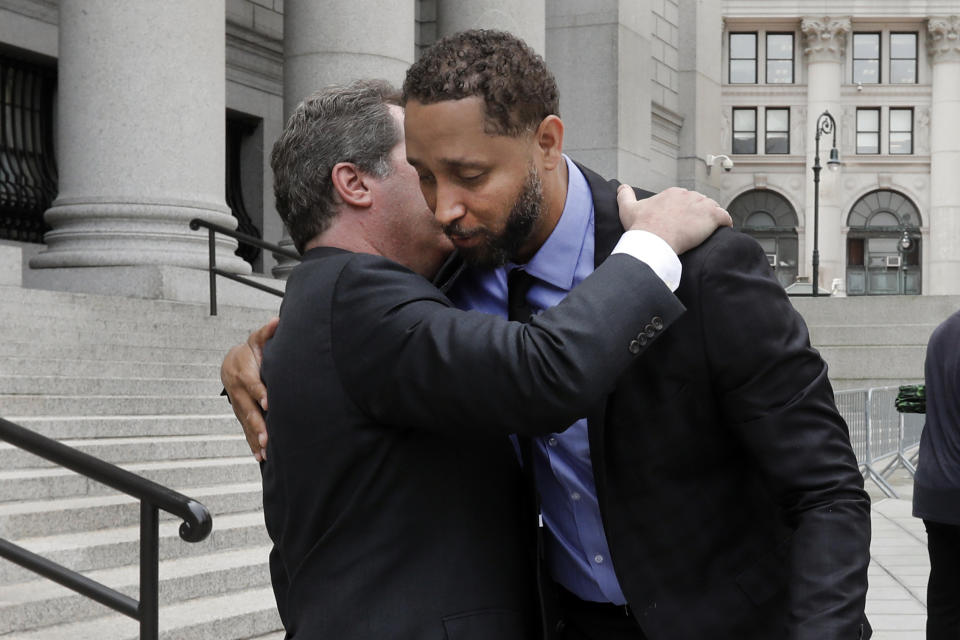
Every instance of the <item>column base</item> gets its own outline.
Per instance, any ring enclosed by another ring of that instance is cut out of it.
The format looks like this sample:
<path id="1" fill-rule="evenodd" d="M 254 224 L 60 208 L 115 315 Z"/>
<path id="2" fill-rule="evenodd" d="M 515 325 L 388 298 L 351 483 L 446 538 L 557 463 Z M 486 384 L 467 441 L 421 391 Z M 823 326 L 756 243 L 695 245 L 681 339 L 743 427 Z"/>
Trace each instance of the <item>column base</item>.
<path id="1" fill-rule="evenodd" d="M 194 231 L 189 228 L 190 219 L 199 218 L 232 228 L 237 224 L 225 206 L 195 201 L 178 201 L 156 202 L 118 198 L 58 198 L 45 214 L 45 219 L 54 228 L 43 237 L 47 248 L 29 260 L 31 269 L 154 265 L 206 269 L 209 263 L 208 234 L 206 229 Z M 250 265 L 234 254 L 238 242 L 230 237 L 218 234 L 215 239 L 217 267 L 230 273 L 251 274 Z"/>
<path id="2" fill-rule="evenodd" d="M 142 265 L 138 266 L 115 266 L 31 269 L 23 272 L 23 286 L 29 288 L 196 303 L 209 304 L 209 276 L 208 271 L 162 265 Z M 223 277 L 217 277 L 217 303 L 221 306 L 238 306 L 278 310 L 281 298 L 238 283 Z M 246 276 L 275 289 L 284 290 L 286 282 L 261 276 Z"/>

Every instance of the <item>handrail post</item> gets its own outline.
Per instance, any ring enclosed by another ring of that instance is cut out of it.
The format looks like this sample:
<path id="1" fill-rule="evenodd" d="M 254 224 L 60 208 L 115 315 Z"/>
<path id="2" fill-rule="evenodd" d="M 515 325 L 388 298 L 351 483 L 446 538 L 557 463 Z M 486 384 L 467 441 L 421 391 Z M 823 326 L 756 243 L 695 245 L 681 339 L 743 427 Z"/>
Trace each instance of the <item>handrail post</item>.
<path id="1" fill-rule="evenodd" d="M 210 297 L 210 316 L 217 316 L 217 311 L 216 272 L 215 232 L 213 228 L 208 228 L 209 263 Z"/>
<path id="2" fill-rule="evenodd" d="M 140 640 L 158 640 L 159 580 L 159 526 L 158 507 L 143 499 L 141 503 L 140 528 L 140 601 L 139 607 L 140 625 Z"/>

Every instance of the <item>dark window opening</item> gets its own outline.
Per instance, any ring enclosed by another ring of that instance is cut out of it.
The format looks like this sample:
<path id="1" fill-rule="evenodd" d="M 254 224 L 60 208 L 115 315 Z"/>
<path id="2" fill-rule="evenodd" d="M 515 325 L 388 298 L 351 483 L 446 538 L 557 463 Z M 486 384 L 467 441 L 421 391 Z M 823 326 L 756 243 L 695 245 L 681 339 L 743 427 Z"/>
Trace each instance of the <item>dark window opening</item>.
<path id="1" fill-rule="evenodd" d="M 261 229 L 257 227 L 250 212 L 246 207 L 243 195 L 243 156 L 242 152 L 244 139 L 252 135 L 257 130 L 257 121 L 228 111 L 226 122 L 226 160 L 225 183 L 226 190 L 225 199 L 233 215 L 238 221 L 237 231 L 261 239 L 262 235 Z M 236 254 L 255 267 L 262 250 L 250 244 L 240 241 Z"/>
<path id="2" fill-rule="evenodd" d="M 56 82 L 56 69 L 0 55 L 0 239 L 42 244 L 44 233 L 50 229 L 42 218 L 58 193 L 57 176 L 53 142 L 53 105 Z"/>

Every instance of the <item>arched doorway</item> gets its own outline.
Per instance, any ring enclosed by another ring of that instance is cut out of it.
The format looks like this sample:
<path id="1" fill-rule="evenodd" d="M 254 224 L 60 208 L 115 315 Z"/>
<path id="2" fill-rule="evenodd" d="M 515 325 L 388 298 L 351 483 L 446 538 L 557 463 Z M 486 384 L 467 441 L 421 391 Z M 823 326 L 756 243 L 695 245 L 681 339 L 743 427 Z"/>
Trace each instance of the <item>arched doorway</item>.
<path id="1" fill-rule="evenodd" d="M 847 265 L 847 295 L 889 295 L 921 293 L 921 219 L 916 205 L 904 195 L 893 190 L 881 189 L 866 194 L 855 203 L 848 216 Z"/>
<path id="2" fill-rule="evenodd" d="M 795 283 L 798 271 L 798 236 L 797 232 L 798 220 L 795 210 L 784 197 L 770 190 L 760 189 L 746 192 L 734 199 L 727 208 L 733 220 L 734 229 L 745 233 L 755 238 L 763 248 L 779 282 L 785 287 Z"/>

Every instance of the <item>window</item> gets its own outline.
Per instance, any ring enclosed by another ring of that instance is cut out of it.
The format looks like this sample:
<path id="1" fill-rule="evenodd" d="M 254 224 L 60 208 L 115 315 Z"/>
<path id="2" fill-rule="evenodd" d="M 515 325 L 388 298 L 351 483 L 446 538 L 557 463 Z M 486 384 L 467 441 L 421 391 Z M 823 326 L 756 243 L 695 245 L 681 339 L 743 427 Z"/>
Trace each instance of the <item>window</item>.
<path id="1" fill-rule="evenodd" d="M 913 108 L 890 108 L 889 113 L 889 154 L 913 154 Z"/>
<path id="2" fill-rule="evenodd" d="M 787 287 L 796 282 L 798 259 L 798 239 L 797 235 L 798 217 L 792 205 L 781 195 L 769 189 L 757 189 L 742 194 L 726 207 L 733 220 L 733 229 L 747 233 L 754 238 L 763 248 L 769 262 L 782 286 Z"/>
<path id="3" fill-rule="evenodd" d="M 789 108 L 767 108 L 765 112 L 765 153 L 770 154 L 788 154 L 790 150 L 789 130 L 790 124 Z"/>
<path id="4" fill-rule="evenodd" d="M 735 154 L 757 154 L 756 108 L 733 108 L 733 145 L 732 152 Z"/>
<path id="5" fill-rule="evenodd" d="M 729 83 L 757 83 L 757 33 L 729 33 Z"/>
<path id="6" fill-rule="evenodd" d="M 917 33 L 890 33 L 890 66 L 889 83 L 917 83 Z"/>
<path id="7" fill-rule="evenodd" d="M 793 33 L 767 33 L 766 38 L 766 82 L 772 84 L 793 83 Z"/>
<path id="8" fill-rule="evenodd" d="M 856 120 L 857 124 L 856 143 L 856 154 L 879 154 L 880 124 L 880 109 L 874 108 L 858 108 Z"/>
<path id="9" fill-rule="evenodd" d="M 880 33 L 855 33 L 853 37 L 853 83 L 871 84 L 880 83 Z"/>

